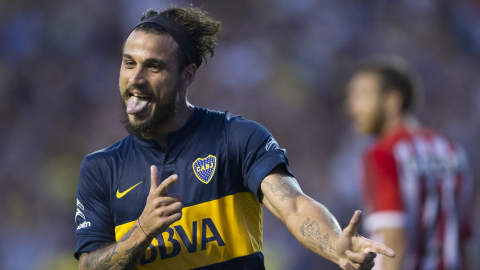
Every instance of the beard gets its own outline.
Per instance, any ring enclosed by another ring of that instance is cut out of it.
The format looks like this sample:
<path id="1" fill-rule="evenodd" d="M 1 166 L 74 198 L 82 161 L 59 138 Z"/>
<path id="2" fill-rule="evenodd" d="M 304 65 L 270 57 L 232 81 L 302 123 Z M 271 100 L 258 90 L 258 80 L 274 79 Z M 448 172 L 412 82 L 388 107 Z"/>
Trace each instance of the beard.
<path id="1" fill-rule="evenodd" d="M 385 124 L 385 114 L 379 104 L 377 109 L 371 114 L 368 122 L 365 133 L 377 136 L 380 135 Z"/>
<path id="2" fill-rule="evenodd" d="M 178 109 L 180 101 L 180 89 L 179 85 L 175 85 L 175 90 L 171 95 L 167 96 L 164 101 L 156 100 L 156 107 L 153 116 L 145 122 L 135 125 L 130 121 L 128 113 L 126 111 L 127 106 L 125 100 L 122 98 L 120 99 L 122 111 L 121 121 L 124 127 L 128 134 L 136 136 L 141 136 L 152 135 L 156 133 L 164 124 L 170 120 L 176 115 L 178 115 Z M 145 93 L 154 93 L 151 91 L 143 91 L 147 89 L 136 88 Z"/>

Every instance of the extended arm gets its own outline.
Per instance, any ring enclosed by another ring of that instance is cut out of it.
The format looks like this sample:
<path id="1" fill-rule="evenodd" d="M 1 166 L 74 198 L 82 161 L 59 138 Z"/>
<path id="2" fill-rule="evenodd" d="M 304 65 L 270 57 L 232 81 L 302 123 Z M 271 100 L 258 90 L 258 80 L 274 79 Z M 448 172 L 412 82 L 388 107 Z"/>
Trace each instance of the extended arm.
<path id="1" fill-rule="evenodd" d="M 154 237 L 165 231 L 169 226 L 181 218 L 183 205 L 179 194 L 173 194 L 167 195 L 168 190 L 178 179 L 178 175 L 172 175 L 161 183 L 157 167 L 152 165 L 151 170 L 151 187 L 145 208 L 139 218 L 140 224 L 136 221 L 133 226 L 119 241 L 89 253 L 83 253 L 79 260 L 80 265 L 79 270 L 95 270 L 99 269 L 118 270 L 130 270 L 134 269 L 141 257 L 145 252 Z"/>
<path id="2" fill-rule="evenodd" d="M 376 252 L 393 257 L 395 253 L 391 250 L 384 246 L 359 236 L 356 232 L 361 222 L 361 214 L 358 210 L 354 215 L 349 225 L 342 231 L 338 223 L 330 212 L 321 204 L 310 198 L 303 193 L 294 178 L 284 173 L 283 167 L 277 167 L 264 179 L 261 185 L 261 189 L 262 193 L 261 197 L 262 201 L 265 205 L 274 215 L 285 223 L 290 231 L 297 239 L 303 245 L 308 249 L 338 264 L 343 269 L 371 269 L 374 264 L 375 251 Z"/>
<path id="3" fill-rule="evenodd" d="M 335 237 L 341 234 L 341 229 L 337 222 L 324 206 L 303 194 L 300 189 L 294 178 L 276 173 L 266 177 L 262 183 L 263 202 L 268 209 L 278 218 L 285 223 L 292 234 L 308 249 L 332 261 L 337 261 L 330 237 Z"/>

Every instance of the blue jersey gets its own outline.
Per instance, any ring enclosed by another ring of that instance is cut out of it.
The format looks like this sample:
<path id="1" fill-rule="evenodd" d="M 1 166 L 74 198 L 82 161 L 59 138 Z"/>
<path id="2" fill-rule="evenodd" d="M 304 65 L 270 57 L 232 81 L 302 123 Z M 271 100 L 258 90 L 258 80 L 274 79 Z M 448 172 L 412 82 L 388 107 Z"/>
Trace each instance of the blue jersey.
<path id="1" fill-rule="evenodd" d="M 262 238 L 262 205 L 258 199 L 258 192 L 262 181 L 276 165 L 283 165 L 290 174 L 285 150 L 280 148 L 273 137 L 262 125 L 239 116 L 233 116 L 228 112 L 222 113 L 196 107 L 190 119 L 180 130 L 167 134 L 166 149 L 162 149 L 156 141 L 130 135 L 108 148 L 89 154 L 84 160 L 81 166 L 77 193 L 76 232 L 77 243 L 75 257 L 84 252 L 90 252 L 120 239 L 134 224 L 143 211 L 150 188 L 150 165 L 157 165 L 162 180 L 176 173 L 180 179 L 170 188 L 169 193 L 180 193 L 184 207 L 182 218 L 154 239 L 141 259 L 137 269 L 264 269 Z"/>

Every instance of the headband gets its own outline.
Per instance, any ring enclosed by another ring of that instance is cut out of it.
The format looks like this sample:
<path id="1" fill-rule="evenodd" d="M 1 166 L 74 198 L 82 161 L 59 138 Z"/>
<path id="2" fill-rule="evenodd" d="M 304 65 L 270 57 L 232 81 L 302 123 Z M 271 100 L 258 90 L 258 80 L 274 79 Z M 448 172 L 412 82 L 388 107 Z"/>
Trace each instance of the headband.
<path id="1" fill-rule="evenodd" d="M 196 45 L 194 41 L 190 36 L 187 29 L 183 25 L 163 14 L 152 14 L 143 20 L 133 28 L 132 32 L 141 25 L 149 23 L 154 24 L 160 27 L 170 34 L 177 43 L 184 54 L 188 63 L 188 64 L 195 63 L 195 57 L 197 50 Z"/>

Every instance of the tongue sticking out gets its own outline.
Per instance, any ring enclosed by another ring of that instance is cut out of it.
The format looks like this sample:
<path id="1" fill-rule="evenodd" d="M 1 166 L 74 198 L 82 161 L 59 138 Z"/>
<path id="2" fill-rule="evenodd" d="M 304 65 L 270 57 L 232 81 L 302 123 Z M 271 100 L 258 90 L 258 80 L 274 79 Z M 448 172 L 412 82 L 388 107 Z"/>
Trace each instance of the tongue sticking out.
<path id="1" fill-rule="evenodd" d="M 150 98 L 140 98 L 135 96 L 131 96 L 128 101 L 126 112 L 129 114 L 135 114 L 140 112 L 144 110 L 148 105 L 150 101 Z"/>

